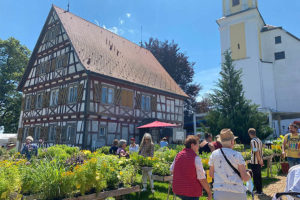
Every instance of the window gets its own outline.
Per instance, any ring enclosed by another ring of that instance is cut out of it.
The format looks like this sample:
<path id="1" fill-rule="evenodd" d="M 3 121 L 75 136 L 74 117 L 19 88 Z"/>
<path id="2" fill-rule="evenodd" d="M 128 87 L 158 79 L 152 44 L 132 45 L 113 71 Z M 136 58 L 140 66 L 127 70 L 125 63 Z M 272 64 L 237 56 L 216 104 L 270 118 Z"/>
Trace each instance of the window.
<path id="1" fill-rule="evenodd" d="M 78 86 L 76 85 L 71 86 L 69 88 L 68 103 L 75 103 L 77 99 L 77 92 Z"/>
<path id="2" fill-rule="evenodd" d="M 22 137 L 23 141 L 25 141 L 27 136 L 28 136 L 29 128 L 30 127 L 24 127 L 23 134 L 23 139 Z"/>
<path id="3" fill-rule="evenodd" d="M 275 44 L 279 44 L 283 41 L 281 41 L 281 36 L 276 36 L 275 39 Z"/>
<path id="4" fill-rule="evenodd" d="M 283 51 L 281 52 L 276 52 L 275 55 L 275 60 L 285 59 L 285 52 Z"/>
<path id="5" fill-rule="evenodd" d="M 240 4 L 240 0 L 232 0 L 232 6 L 236 6 Z"/>
<path id="6" fill-rule="evenodd" d="M 100 127 L 99 132 L 99 136 L 105 136 L 106 134 L 106 128 L 104 127 Z"/>
<path id="7" fill-rule="evenodd" d="M 36 97 L 36 107 L 37 109 L 41 109 L 42 107 L 42 102 L 43 104 L 42 100 L 43 102 L 43 97 L 42 93 L 38 93 Z"/>
<path id="8" fill-rule="evenodd" d="M 29 95 L 25 97 L 25 110 L 30 110 L 31 104 L 31 95 L 30 97 Z"/>
<path id="9" fill-rule="evenodd" d="M 60 56 L 56 58 L 56 69 L 59 69 L 63 67 L 63 61 L 62 56 Z"/>
<path id="10" fill-rule="evenodd" d="M 54 142 L 56 133 L 56 125 L 53 125 L 53 124 L 49 126 L 49 128 L 48 141 L 53 142 Z"/>
<path id="11" fill-rule="evenodd" d="M 108 104 L 112 104 L 114 100 L 114 89 L 109 87 L 103 86 L 102 89 L 101 99 L 102 103 Z"/>
<path id="12" fill-rule="evenodd" d="M 50 100 L 50 106 L 57 106 L 58 104 L 59 89 L 55 89 L 51 91 Z"/>
<path id="13" fill-rule="evenodd" d="M 75 144 L 76 132 L 76 124 L 68 124 L 67 128 L 66 139 L 66 143 L 71 144 Z"/>
<path id="14" fill-rule="evenodd" d="M 151 100 L 150 96 L 144 95 L 142 95 L 141 100 L 141 109 L 146 111 L 150 111 L 151 109 L 150 104 L 150 100 Z"/>
<path id="15" fill-rule="evenodd" d="M 34 138 L 37 142 L 40 138 L 40 134 L 41 128 L 42 127 L 38 126 L 36 127 L 35 128 L 34 134 Z"/>

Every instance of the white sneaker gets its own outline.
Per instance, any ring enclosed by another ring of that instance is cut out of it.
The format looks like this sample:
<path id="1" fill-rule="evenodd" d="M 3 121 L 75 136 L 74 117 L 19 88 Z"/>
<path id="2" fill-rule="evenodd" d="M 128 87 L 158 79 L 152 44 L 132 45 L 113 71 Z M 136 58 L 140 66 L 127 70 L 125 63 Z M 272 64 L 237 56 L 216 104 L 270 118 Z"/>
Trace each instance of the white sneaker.
<path id="1" fill-rule="evenodd" d="M 152 191 L 150 192 L 155 193 L 155 190 L 153 189 L 150 190 Z"/>

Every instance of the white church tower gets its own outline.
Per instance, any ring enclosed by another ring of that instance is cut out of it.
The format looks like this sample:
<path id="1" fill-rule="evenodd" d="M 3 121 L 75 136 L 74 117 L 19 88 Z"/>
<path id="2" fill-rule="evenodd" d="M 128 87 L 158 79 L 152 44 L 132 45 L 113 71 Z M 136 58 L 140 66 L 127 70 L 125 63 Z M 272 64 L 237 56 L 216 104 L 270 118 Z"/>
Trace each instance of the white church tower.
<path id="1" fill-rule="evenodd" d="M 258 4 L 257 0 L 223 0 L 223 17 L 217 20 L 219 27 L 221 39 L 221 53 L 227 50 L 231 50 L 236 69 L 242 69 L 242 81 L 246 98 L 252 100 L 252 102 L 259 105 L 261 110 L 269 113 L 270 126 L 275 129 L 277 135 L 286 133 L 288 124 L 300 118 L 300 39 L 285 30 L 281 27 L 266 25 L 258 9 Z"/>

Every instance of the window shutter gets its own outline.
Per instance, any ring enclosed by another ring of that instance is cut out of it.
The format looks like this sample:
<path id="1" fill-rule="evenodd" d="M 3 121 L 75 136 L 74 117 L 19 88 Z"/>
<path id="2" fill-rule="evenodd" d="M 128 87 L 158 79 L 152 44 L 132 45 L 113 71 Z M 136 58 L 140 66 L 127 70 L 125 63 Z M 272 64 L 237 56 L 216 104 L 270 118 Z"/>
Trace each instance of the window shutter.
<path id="1" fill-rule="evenodd" d="M 157 107 L 157 103 L 156 96 L 151 96 L 151 111 L 156 111 Z"/>
<path id="2" fill-rule="evenodd" d="M 79 84 L 78 86 L 78 90 L 77 95 L 78 93 L 77 98 L 77 102 L 78 102 L 82 101 L 84 86 L 83 88 L 83 84 Z"/>
<path id="3" fill-rule="evenodd" d="M 121 97 L 121 89 L 115 89 L 115 96 L 114 101 L 115 105 L 120 105 Z"/>
<path id="4" fill-rule="evenodd" d="M 31 110 L 35 109 L 36 95 L 32 95 L 31 98 Z"/>
<path id="5" fill-rule="evenodd" d="M 50 92 L 44 92 L 43 95 L 43 108 L 49 107 L 50 99 Z"/>
<path id="6" fill-rule="evenodd" d="M 51 69 L 51 62 L 50 61 L 46 61 L 45 65 L 45 69 L 46 73 L 49 73 Z"/>
<path id="7" fill-rule="evenodd" d="M 64 88 L 60 88 L 59 90 L 58 99 L 58 104 L 61 105 L 63 104 L 63 96 Z"/>
<path id="8" fill-rule="evenodd" d="M 62 128 L 61 126 L 56 126 L 56 130 L 55 141 L 56 144 L 60 144 L 61 142 Z"/>
<path id="9" fill-rule="evenodd" d="M 41 65 L 40 64 L 36 66 L 36 76 L 39 76 L 40 74 L 41 69 Z"/>
<path id="10" fill-rule="evenodd" d="M 94 84 L 94 101 L 97 102 L 101 102 L 101 85 L 99 84 Z"/>
<path id="11" fill-rule="evenodd" d="M 17 140 L 21 142 L 22 140 L 23 132 L 23 128 L 19 128 L 18 131 Z"/>
<path id="12" fill-rule="evenodd" d="M 136 95 L 136 106 L 135 104 L 136 109 L 141 109 L 141 95 L 142 94 L 138 93 Z"/>
<path id="13" fill-rule="evenodd" d="M 68 62 L 69 54 L 67 53 L 65 53 L 62 58 L 63 62 L 62 60 L 63 63 L 63 67 L 67 67 L 68 66 Z"/>
<path id="14" fill-rule="evenodd" d="M 32 136 L 33 138 L 34 132 L 34 127 L 29 127 L 28 134 L 28 136 Z"/>
<path id="15" fill-rule="evenodd" d="M 42 140 L 43 138 L 43 141 L 47 141 L 48 139 L 48 127 L 42 127 L 41 130 L 41 135 L 40 136 Z"/>
<path id="16" fill-rule="evenodd" d="M 55 71 L 56 67 L 56 58 L 55 58 L 53 59 L 52 59 L 51 63 L 51 67 L 50 71 L 53 72 Z"/>
<path id="17" fill-rule="evenodd" d="M 68 89 L 70 88 L 66 87 L 65 88 L 61 88 L 59 91 L 58 102 L 59 105 L 62 105 L 67 103 Z"/>
<path id="18" fill-rule="evenodd" d="M 66 139 L 67 131 L 67 126 L 63 126 L 61 132 L 62 130 L 61 137 L 61 141 L 62 143 L 66 143 L 66 141 L 67 137 Z"/>

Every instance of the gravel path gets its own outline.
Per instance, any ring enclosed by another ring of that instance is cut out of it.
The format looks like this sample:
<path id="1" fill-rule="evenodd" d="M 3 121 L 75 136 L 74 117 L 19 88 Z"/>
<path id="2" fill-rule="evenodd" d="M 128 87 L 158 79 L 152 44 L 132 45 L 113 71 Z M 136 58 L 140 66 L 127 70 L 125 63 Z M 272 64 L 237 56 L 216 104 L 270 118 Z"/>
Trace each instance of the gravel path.
<path id="1" fill-rule="evenodd" d="M 277 176 L 276 178 L 280 179 L 278 181 L 274 183 L 269 185 L 263 189 L 264 195 L 258 196 L 256 194 L 255 199 L 256 200 L 271 200 L 275 193 L 282 192 L 284 192 L 286 184 L 286 176 Z M 285 197 L 281 198 L 284 200 L 287 198 Z M 250 197 L 249 199 L 251 199 Z"/>

